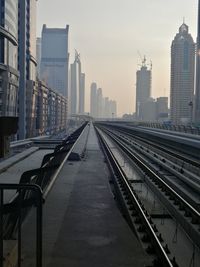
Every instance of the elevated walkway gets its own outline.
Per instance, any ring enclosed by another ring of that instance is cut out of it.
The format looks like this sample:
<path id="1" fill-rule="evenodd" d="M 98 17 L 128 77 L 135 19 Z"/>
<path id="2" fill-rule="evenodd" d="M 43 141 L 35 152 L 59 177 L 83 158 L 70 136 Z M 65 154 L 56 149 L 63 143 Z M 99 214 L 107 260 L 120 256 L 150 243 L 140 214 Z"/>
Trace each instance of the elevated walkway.
<path id="1" fill-rule="evenodd" d="M 67 161 L 64 165 L 51 191 L 48 196 L 44 205 L 43 234 L 43 258 L 45 267 L 89 267 L 135 267 L 148 266 L 150 262 L 138 241 L 123 218 L 118 209 L 109 185 L 109 173 L 102 153 L 99 147 L 97 138 L 93 127 L 91 124 L 84 158 L 80 161 Z M 34 266 L 32 259 L 31 237 L 28 239 L 26 238 L 23 249 L 24 253 L 24 266 Z M 28 235 L 25 224 L 24 235 Z"/>

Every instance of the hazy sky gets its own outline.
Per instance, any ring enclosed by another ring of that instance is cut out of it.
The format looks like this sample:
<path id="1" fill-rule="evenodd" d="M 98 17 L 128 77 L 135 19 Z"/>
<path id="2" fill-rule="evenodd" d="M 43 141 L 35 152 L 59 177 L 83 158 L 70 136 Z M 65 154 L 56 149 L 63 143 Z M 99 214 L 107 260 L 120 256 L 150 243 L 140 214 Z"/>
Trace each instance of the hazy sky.
<path id="1" fill-rule="evenodd" d="M 170 80 L 170 50 L 171 42 L 183 21 L 183 16 L 195 41 L 196 40 L 197 8 L 198 0 L 55 0 L 38 0 L 38 16 L 37 35 L 41 36 L 41 29 L 43 24 L 47 24 L 47 27 L 64 27 L 68 23 L 70 27 L 69 35 L 70 61 L 72 63 L 74 56 L 74 47 L 81 53 L 82 71 L 86 73 L 86 111 L 89 111 L 89 100 L 90 86 L 91 82 L 96 81 L 99 87 L 103 88 L 103 95 L 117 101 L 118 107 L 118 114 L 131 113 L 135 110 L 135 94 L 136 72 L 141 61 L 137 51 L 146 56 L 148 61 L 151 59 L 153 63 L 152 80 L 152 97 L 169 96 Z"/>

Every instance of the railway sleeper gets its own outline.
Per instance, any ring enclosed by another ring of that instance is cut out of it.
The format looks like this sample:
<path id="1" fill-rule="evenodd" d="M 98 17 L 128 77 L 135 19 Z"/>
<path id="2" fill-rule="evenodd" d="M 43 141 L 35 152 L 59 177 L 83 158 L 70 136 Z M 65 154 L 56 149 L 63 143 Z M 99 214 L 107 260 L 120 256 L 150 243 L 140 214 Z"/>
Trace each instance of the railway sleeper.
<path id="1" fill-rule="evenodd" d="M 174 197 L 171 196 L 171 198 L 170 196 L 171 200 L 174 200 Z M 181 211 L 182 209 L 182 205 L 178 208 L 180 208 Z M 159 186 L 159 185 L 158 184 L 158 186 Z"/>
<path id="2" fill-rule="evenodd" d="M 139 209 L 138 204 L 134 203 L 134 199 L 132 205 L 135 205 L 136 212 L 134 211 L 130 213 L 129 209 L 126 209 L 129 211 L 124 213 L 130 214 L 130 217 L 132 221 L 132 228 L 136 230 L 137 229 L 136 225 L 141 225 L 138 227 L 142 227 L 139 229 L 144 229 L 143 223 L 143 215 L 138 211 L 137 213 L 137 209 Z M 129 193 L 127 196 L 124 196 L 124 194 L 119 192 L 120 191 L 119 184 L 118 182 L 114 182 L 114 184 L 117 188 L 118 194 L 121 200 L 124 200 L 122 206 L 126 207 L 128 206 L 127 202 L 130 200 L 130 197 L 128 197 Z M 159 255 L 155 255 L 156 249 L 153 245 L 153 239 L 152 241 L 150 236 L 149 238 L 152 243 L 149 244 L 146 250 L 148 253 L 156 256 L 158 259 L 153 262 L 159 262 Z M 142 202 L 141 201 L 136 193 L 134 193 L 135 197 L 137 200 L 140 206 L 140 210 L 141 209 Z M 144 209 L 143 213 L 144 211 L 147 220 L 150 220 L 148 212 L 146 212 L 143 206 L 142 209 Z M 156 232 L 158 231 L 156 226 L 154 223 L 153 228 L 154 233 L 158 233 Z M 131 215 L 135 215 L 133 219 L 131 216 Z M 137 236 L 141 234 L 137 232 Z M 163 265 L 159 263 L 159 267 Z M 114 169 L 116 168 L 111 168 Z M 129 205 L 130 206 L 131 206 L 131 204 Z M 147 227 L 146 225 L 145 228 Z M 147 233 L 149 230 L 148 228 L 148 230 Z M 121 198 L 120 196 L 121 194 Z M 129 219 L 128 220 L 129 222 Z M 144 231 L 145 233 L 145 230 Z M 154 267 L 154 264 L 153 265 Z"/>
<path id="3" fill-rule="evenodd" d="M 173 217 L 178 221 L 180 225 L 197 246 L 200 247 L 200 233 L 198 229 L 199 229 L 199 223 L 196 225 L 191 223 L 192 217 L 188 217 L 190 218 L 184 216 L 184 208 L 183 204 L 179 202 L 178 210 L 176 205 L 174 205 L 173 201 L 171 201 L 159 190 L 157 188 L 153 182 L 150 179 L 146 178 L 146 181 L 149 186 L 151 189 L 157 196 L 164 205 L 171 215 Z"/>
<path id="4" fill-rule="evenodd" d="M 160 167 L 165 168 L 166 168 L 166 170 L 174 172 L 174 174 L 184 181 L 187 184 L 192 188 L 196 190 L 198 190 L 198 192 L 200 192 L 200 188 L 197 184 L 193 182 L 194 180 L 194 178 L 196 182 L 198 179 L 196 176 L 196 174 L 191 174 L 191 173 L 187 171 L 187 175 L 191 177 L 192 181 L 190 181 L 183 175 L 185 172 L 185 170 L 183 168 L 183 162 L 181 165 L 173 164 L 174 163 L 170 161 L 165 159 L 165 162 L 164 162 L 163 162 L 163 158 L 159 158 L 159 156 L 155 153 L 153 153 L 153 156 L 148 153 L 145 152 L 143 147 L 141 152 L 141 145 L 140 148 L 137 148 L 139 151 L 141 153 L 147 157 L 151 158 L 150 159 L 150 163 L 155 166 L 155 161 L 154 163 L 153 159 L 158 163 L 156 164 L 162 163 L 166 163 L 167 162 L 168 164 L 161 165 Z M 121 137 L 122 141 L 124 141 Z M 129 145 L 128 143 L 127 145 Z"/>

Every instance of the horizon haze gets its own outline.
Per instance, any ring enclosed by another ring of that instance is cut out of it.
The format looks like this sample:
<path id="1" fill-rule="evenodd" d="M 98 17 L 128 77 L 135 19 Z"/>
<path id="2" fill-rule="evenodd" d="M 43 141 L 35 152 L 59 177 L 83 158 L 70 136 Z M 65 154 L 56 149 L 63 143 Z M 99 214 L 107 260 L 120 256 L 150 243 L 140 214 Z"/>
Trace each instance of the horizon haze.
<path id="1" fill-rule="evenodd" d="M 197 0 L 176 0 L 172 1 L 156 0 L 143 0 L 139 1 L 135 0 L 111 0 L 107 1 L 103 0 L 87 0 L 83 1 L 79 0 L 61 0 L 53 1 L 43 0 L 38 2 L 37 17 L 37 37 L 41 36 L 42 25 L 45 24 L 49 27 L 64 28 L 68 23 L 69 27 L 69 36 L 70 64 L 73 60 L 74 56 L 74 49 L 77 49 L 81 55 L 82 70 L 86 75 L 86 113 L 89 109 L 90 83 L 95 82 L 103 91 L 103 95 L 117 101 L 118 116 L 135 111 L 135 92 L 136 70 L 140 68 L 141 60 L 139 53 L 142 57 L 145 55 L 148 62 L 152 61 L 153 65 L 152 74 L 152 97 L 169 96 L 170 86 L 170 49 L 172 41 L 184 19 L 195 42 L 196 41 L 197 21 Z"/>

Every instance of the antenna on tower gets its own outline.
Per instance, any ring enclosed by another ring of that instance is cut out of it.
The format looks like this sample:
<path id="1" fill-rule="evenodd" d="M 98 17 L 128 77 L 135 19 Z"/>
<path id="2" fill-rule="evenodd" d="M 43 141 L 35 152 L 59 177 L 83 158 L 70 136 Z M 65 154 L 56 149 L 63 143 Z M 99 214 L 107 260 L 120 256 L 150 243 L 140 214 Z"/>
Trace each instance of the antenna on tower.
<path id="1" fill-rule="evenodd" d="M 137 50 L 137 52 L 139 56 L 142 63 L 142 65 L 139 64 L 139 66 L 144 66 L 142 67 L 146 66 L 146 58 L 145 54 L 143 58 L 139 50 Z"/>
<path id="2" fill-rule="evenodd" d="M 150 62 L 150 68 L 152 71 L 153 64 L 151 59 Z"/>
<path id="3" fill-rule="evenodd" d="M 142 66 L 146 66 L 146 56 L 144 54 L 144 57 L 142 61 Z"/>
<path id="4" fill-rule="evenodd" d="M 140 52 L 141 51 L 137 50 L 137 54 L 138 54 L 141 60 L 142 64 L 138 64 L 138 65 L 143 67 L 150 66 L 150 70 L 152 70 L 152 65 L 153 67 L 152 63 L 152 60 L 150 60 L 150 64 L 145 63 L 147 62 L 146 55 L 143 56 L 145 57 L 142 57 Z"/>
<path id="5" fill-rule="evenodd" d="M 80 61 L 80 53 L 78 53 L 78 52 L 75 48 L 75 61 L 78 62 Z"/>

